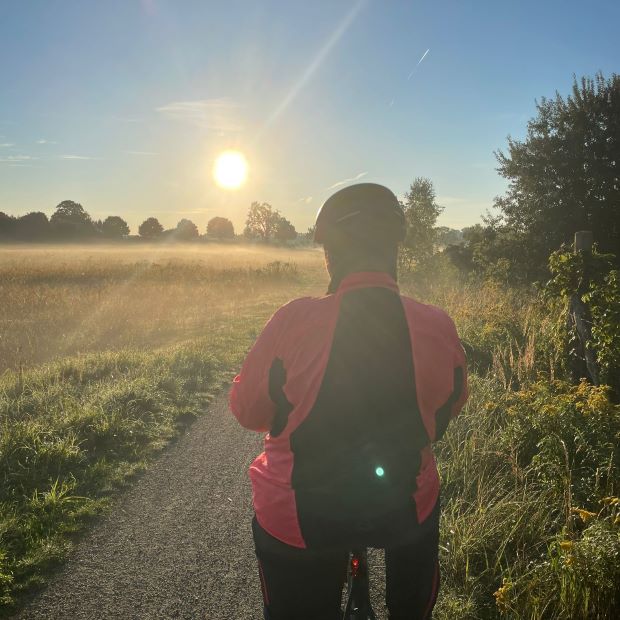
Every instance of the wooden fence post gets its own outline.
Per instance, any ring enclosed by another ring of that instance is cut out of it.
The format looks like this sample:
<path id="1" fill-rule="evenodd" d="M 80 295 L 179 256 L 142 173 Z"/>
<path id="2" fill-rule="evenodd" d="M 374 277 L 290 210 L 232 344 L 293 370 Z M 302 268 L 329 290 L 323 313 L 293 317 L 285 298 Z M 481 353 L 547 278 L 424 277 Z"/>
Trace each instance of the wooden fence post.
<path id="1" fill-rule="evenodd" d="M 574 249 L 575 253 L 582 251 L 591 251 L 593 244 L 593 235 L 592 231 L 580 231 L 575 233 L 574 244 Z"/>
<path id="2" fill-rule="evenodd" d="M 582 296 L 589 290 L 590 260 L 593 243 L 593 235 L 591 231 L 580 231 L 575 233 L 574 253 L 583 253 L 584 270 L 582 279 L 576 292 L 571 296 L 569 310 L 570 320 L 576 331 L 578 342 L 578 358 L 573 365 L 572 372 L 574 381 L 579 381 L 584 377 L 592 384 L 599 385 L 599 373 L 596 352 L 591 348 L 592 334 L 591 330 L 592 324 L 591 314 L 587 305 L 582 300 Z"/>

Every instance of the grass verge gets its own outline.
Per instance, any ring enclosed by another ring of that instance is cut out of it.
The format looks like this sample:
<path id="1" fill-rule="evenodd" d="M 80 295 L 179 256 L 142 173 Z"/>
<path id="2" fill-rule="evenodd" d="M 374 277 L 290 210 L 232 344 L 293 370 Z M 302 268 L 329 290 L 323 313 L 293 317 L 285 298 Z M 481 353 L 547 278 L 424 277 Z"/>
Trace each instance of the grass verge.
<path id="1" fill-rule="evenodd" d="M 89 519 L 106 509 L 114 492 L 145 467 L 146 463 L 202 411 L 238 363 L 261 323 L 258 316 L 255 324 L 231 325 L 215 336 L 153 352 L 125 351 L 102 353 L 64 360 L 20 373 L 6 373 L 0 380 L 0 616 L 6 617 L 15 611 L 23 595 L 46 582 L 51 569 L 63 559 L 71 548 L 74 534 L 83 529 Z"/>

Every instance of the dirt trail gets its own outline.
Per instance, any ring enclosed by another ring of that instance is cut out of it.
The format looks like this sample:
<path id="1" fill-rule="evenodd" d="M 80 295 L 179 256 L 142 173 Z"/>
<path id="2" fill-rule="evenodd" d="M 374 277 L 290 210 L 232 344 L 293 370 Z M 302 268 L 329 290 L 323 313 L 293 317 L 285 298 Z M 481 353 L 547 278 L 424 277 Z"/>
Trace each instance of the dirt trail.
<path id="1" fill-rule="evenodd" d="M 261 450 L 261 436 L 242 429 L 227 409 L 226 398 L 222 395 L 205 415 L 198 419 L 181 439 L 161 456 L 137 482 L 117 502 L 114 509 L 86 535 L 68 561 L 45 590 L 14 619 L 59 620 L 149 620 L 153 619 L 262 620 L 262 603 L 251 536 L 251 490 L 247 473 L 248 465 Z M 382 610 L 382 584 L 372 583 L 373 603 L 377 612 Z M 374 570 L 377 577 L 382 573 L 382 558 L 373 553 Z"/>

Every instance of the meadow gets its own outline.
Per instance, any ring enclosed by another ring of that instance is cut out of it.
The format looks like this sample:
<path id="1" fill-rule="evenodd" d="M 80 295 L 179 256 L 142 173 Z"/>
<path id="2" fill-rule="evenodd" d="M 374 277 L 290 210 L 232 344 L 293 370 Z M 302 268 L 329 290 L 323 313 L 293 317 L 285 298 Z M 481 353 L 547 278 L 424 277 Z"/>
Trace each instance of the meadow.
<path id="1" fill-rule="evenodd" d="M 321 253 L 316 250 L 297 250 L 292 265 L 290 251 L 274 248 L 267 250 L 257 246 L 207 245 L 141 245 L 135 247 L 117 246 L 7 246 L 0 250 L 0 297 L 2 301 L 0 320 L 0 372 L 8 368 L 14 369 L 82 353 L 115 350 L 125 347 L 150 349 L 221 330 L 234 322 L 269 316 L 275 305 L 302 290 L 319 291 L 312 287 L 322 269 Z"/>
<path id="2" fill-rule="evenodd" d="M 0 250 L 0 373 L 0 477 L 0 602 L 7 613 L 27 590 L 44 582 L 50 568 L 60 562 L 89 518 L 105 509 L 113 495 L 197 415 L 232 374 L 268 316 L 283 302 L 298 295 L 322 294 L 327 284 L 321 252 L 315 249 L 265 249 L 259 246 L 207 246 L 155 247 L 11 247 Z M 610 402 L 605 388 L 566 382 L 561 309 L 531 288 L 514 289 L 492 281 L 464 280 L 447 265 L 438 262 L 433 272 L 400 278 L 403 292 L 446 309 L 455 320 L 469 357 L 472 398 L 436 449 L 443 484 L 442 587 L 436 618 L 612 618 L 620 611 L 619 470 L 620 408 Z"/>

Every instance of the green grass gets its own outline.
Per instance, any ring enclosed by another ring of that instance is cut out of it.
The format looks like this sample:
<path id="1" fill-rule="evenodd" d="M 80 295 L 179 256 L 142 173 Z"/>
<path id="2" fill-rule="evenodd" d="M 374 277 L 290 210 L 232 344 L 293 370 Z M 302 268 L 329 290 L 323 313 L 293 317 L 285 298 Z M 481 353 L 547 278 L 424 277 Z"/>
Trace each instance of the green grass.
<path id="1" fill-rule="evenodd" d="M 7 373 L 0 380 L 0 541 L 0 616 L 9 613 L 23 594 L 34 587 L 44 584 L 51 569 L 63 559 L 73 543 L 73 534 L 82 530 L 91 517 L 105 510 L 113 493 L 144 468 L 149 460 L 197 416 L 201 415 L 220 386 L 231 377 L 231 369 L 237 366 L 265 318 L 258 314 L 254 323 L 230 324 L 225 332 L 188 343 L 153 352 L 127 351 L 109 352 L 68 359 L 19 373 Z"/>

